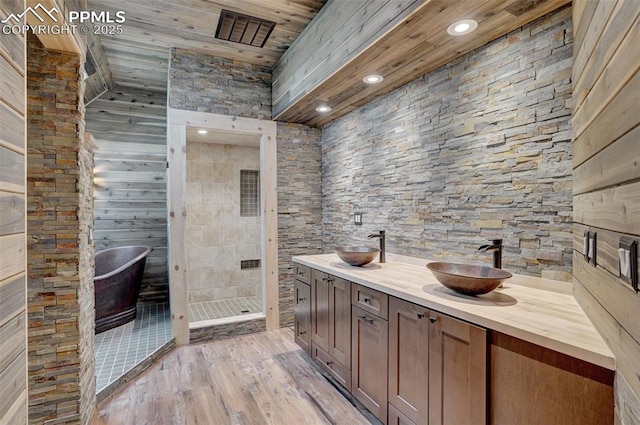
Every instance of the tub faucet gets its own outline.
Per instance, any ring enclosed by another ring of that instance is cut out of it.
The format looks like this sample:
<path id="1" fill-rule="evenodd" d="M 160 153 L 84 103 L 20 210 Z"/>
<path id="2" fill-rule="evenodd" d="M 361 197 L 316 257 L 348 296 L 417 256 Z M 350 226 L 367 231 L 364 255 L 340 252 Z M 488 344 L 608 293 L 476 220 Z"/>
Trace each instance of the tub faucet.
<path id="1" fill-rule="evenodd" d="M 382 230 L 378 232 L 380 233 L 376 233 L 368 235 L 368 239 L 377 238 L 381 239 L 380 240 L 380 249 L 379 262 L 381 263 L 385 263 L 385 232 L 386 231 Z"/>
<path id="2" fill-rule="evenodd" d="M 502 239 L 493 239 L 491 245 L 483 245 L 479 247 L 478 251 L 493 251 L 493 267 L 500 269 L 502 268 Z"/>

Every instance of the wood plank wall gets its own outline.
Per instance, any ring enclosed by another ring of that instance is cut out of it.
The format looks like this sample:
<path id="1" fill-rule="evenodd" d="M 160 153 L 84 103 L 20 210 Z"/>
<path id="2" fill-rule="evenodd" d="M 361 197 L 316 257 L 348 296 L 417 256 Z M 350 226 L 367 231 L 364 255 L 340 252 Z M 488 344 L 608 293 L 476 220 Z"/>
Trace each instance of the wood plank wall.
<path id="1" fill-rule="evenodd" d="M 610 346 L 616 357 L 618 368 L 616 388 L 616 419 L 619 424 L 635 424 L 640 413 L 640 382 L 637 378 L 640 373 L 640 322 L 637 315 L 640 310 L 640 294 L 634 292 L 619 278 L 618 245 L 621 236 L 631 236 L 640 242 L 640 92 L 640 2 L 617 0 L 603 1 L 575 0 L 573 8 L 574 34 L 573 102 L 574 234 L 574 292 L 577 299 Z M 586 230 L 597 233 L 597 266 L 587 262 L 583 256 L 582 234 Z"/>
<path id="2" fill-rule="evenodd" d="M 26 373 L 27 369 L 26 348 L 26 283 L 25 182 L 26 159 L 25 154 L 26 138 L 25 125 L 26 91 L 26 47 L 25 38 L 19 35 L 11 35 L 3 34 L 0 38 L 0 386 L 2 393 L 0 397 L 0 424 L 18 425 L 27 423 L 27 384 Z M 4 19 L 11 13 L 19 13 L 25 8 L 24 0 L 0 0 L 0 20 Z"/>
<path id="3" fill-rule="evenodd" d="M 95 139 L 97 147 L 95 154 L 95 228 L 94 237 L 97 251 L 112 247 L 141 244 L 153 247 L 154 251 L 148 256 L 140 299 L 141 302 L 168 302 L 167 247 L 166 132 L 166 91 L 161 91 L 122 86 L 116 86 L 90 104 L 86 112 L 86 129 Z"/>
<path id="4" fill-rule="evenodd" d="M 278 116 L 296 101 L 314 88 L 339 69 L 422 4 L 425 0 L 336 1 L 328 2 L 280 59 L 273 70 L 273 117 Z"/>

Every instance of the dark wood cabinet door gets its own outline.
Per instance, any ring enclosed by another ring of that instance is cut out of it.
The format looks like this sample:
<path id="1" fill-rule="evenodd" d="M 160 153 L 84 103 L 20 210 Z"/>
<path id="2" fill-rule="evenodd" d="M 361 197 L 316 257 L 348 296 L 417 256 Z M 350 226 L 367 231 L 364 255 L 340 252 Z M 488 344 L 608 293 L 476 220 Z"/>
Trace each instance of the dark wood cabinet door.
<path id="1" fill-rule="evenodd" d="M 357 307 L 352 306 L 352 333 L 351 392 L 365 407 L 383 422 L 387 421 L 387 392 L 388 342 L 388 322 L 383 319 Z"/>
<path id="2" fill-rule="evenodd" d="M 329 275 L 329 346 L 328 353 L 349 370 L 351 366 L 351 284 L 349 281 Z"/>
<path id="3" fill-rule="evenodd" d="M 431 312 L 429 319 L 430 324 L 429 365 L 429 425 L 486 425 L 487 421 L 486 396 L 487 380 L 487 339 L 486 330 L 447 316 Z"/>
<path id="4" fill-rule="evenodd" d="M 329 350 L 329 276 L 325 273 L 315 270 L 311 270 L 311 299 L 312 341 L 319 347 L 328 352 Z"/>
<path id="5" fill-rule="evenodd" d="M 310 286 L 296 279 L 294 282 L 294 324 L 295 342 L 306 352 L 311 356 L 311 322 L 310 299 Z"/>
<path id="6" fill-rule="evenodd" d="M 426 308 L 389 296 L 389 368 L 388 375 L 389 379 L 388 392 L 389 403 L 416 425 L 427 425 L 428 421 L 429 355 L 429 312 Z"/>

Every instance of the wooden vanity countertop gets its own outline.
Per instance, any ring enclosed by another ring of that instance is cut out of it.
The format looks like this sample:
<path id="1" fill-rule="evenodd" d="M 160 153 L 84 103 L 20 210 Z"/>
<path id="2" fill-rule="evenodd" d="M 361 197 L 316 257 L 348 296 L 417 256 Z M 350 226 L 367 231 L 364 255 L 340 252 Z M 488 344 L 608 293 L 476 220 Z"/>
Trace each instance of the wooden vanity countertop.
<path id="1" fill-rule="evenodd" d="M 615 370 L 615 359 L 611 351 L 572 295 L 570 283 L 515 274 L 504 283 L 504 287 L 487 294 L 478 296 L 467 296 L 456 293 L 442 286 L 425 266 L 429 261 L 423 260 L 421 265 L 395 261 L 380 263 L 375 262 L 362 267 L 351 266 L 341 261 L 336 254 L 293 256 L 293 261 L 336 276 L 480 326 L 497 331 L 611 370 Z"/>

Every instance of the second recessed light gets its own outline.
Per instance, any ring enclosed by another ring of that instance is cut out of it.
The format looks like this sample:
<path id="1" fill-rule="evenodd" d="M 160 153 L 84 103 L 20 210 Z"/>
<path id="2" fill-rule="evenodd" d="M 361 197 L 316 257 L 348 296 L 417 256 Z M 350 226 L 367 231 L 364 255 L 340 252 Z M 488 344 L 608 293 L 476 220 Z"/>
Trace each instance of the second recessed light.
<path id="1" fill-rule="evenodd" d="M 383 81 L 384 78 L 380 75 L 374 74 L 370 75 L 368 75 L 363 78 L 363 82 L 365 82 L 367 84 L 377 84 Z"/>
<path id="2" fill-rule="evenodd" d="M 451 35 L 455 36 L 459 36 L 471 33 L 478 27 L 477 21 L 470 19 L 463 20 L 457 21 L 453 23 L 447 28 L 447 32 Z"/>
<path id="3" fill-rule="evenodd" d="M 319 112 L 323 113 L 331 111 L 331 109 L 330 107 L 325 105 L 322 105 L 315 108 L 316 111 Z"/>

